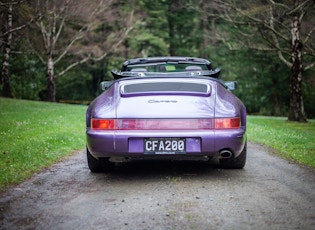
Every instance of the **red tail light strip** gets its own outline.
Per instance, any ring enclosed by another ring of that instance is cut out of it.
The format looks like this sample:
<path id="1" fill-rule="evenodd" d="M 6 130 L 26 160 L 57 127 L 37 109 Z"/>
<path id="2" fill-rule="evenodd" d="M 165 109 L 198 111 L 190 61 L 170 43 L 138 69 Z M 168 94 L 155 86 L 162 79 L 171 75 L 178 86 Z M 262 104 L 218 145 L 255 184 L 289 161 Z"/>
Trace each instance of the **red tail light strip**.
<path id="1" fill-rule="evenodd" d="M 218 118 L 214 119 L 215 121 L 215 129 L 235 129 L 240 128 L 241 123 L 240 122 L 240 118 L 236 117 L 238 118 Z"/>
<path id="2" fill-rule="evenodd" d="M 94 130 L 200 130 L 223 129 L 235 129 L 240 128 L 240 117 L 234 118 L 227 118 L 205 119 L 91 119 L 91 128 Z"/>

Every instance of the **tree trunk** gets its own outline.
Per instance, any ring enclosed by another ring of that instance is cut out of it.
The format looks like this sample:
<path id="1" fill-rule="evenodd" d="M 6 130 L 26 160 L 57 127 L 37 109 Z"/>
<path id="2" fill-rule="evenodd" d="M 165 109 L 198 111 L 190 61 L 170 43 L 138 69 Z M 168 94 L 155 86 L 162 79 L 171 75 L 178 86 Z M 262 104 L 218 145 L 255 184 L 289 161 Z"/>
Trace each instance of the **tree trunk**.
<path id="1" fill-rule="evenodd" d="M 292 36 L 292 48 L 291 59 L 292 63 L 290 81 L 290 107 L 288 119 L 290 121 L 307 122 L 306 117 L 304 112 L 304 108 L 302 90 L 302 73 L 303 69 L 302 62 L 302 51 L 303 45 L 300 39 L 300 20 L 299 22 L 300 15 L 298 14 L 293 17 L 291 34 Z"/>
<path id="2" fill-rule="evenodd" d="M 56 102 L 56 98 L 55 96 L 56 94 L 55 89 L 56 91 L 55 86 L 54 67 L 54 63 L 53 58 L 49 55 L 48 57 L 46 71 L 47 89 L 46 88 L 47 98 L 46 96 L 47 101 L 54 102 Z"/>
<path id="3" fill-rule="evenodd" d="M 7 33 L 6 38 L 6 42 L 4 46 L 4 51 L 2 65 L 2 96 L 5 97 L 12 98 L 14 97 L 13 94 L 10 83 L 9 68 L 9 62 L 11 49 L 12 37 L 12 31 L 11 33 L 12 25 L 12 4 L 9 4 L 8 13 L 8 19 L 6 31 Z"/>

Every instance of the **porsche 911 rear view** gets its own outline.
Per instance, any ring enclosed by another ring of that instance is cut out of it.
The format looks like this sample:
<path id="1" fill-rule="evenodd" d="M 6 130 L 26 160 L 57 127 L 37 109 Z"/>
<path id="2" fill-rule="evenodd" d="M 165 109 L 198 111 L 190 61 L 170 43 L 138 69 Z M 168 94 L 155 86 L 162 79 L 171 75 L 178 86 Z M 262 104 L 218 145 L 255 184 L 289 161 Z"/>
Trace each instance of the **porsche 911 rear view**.
<path id="1" fill-rule="evenodd" d="M 114 80 L 101 84 L 104 92 L 100 95 L 89 105 L 86 115 L 87 156 L 89 168 L 92 172 L 96 172 L 113 169 L 116 162 L 145 159 L 200 160 L 218 158 L 222 168 L 235 168 L 240 169 L 245 166 L 246 158 L 246 109 L 244 105 L 230 90 L 236 87 L 235 81 L 227 84 L 218 78 L 219 70 L 212 70 L 210 62 L 203 59 L 178 57 L 133 59 L 124 63 L 121 71 L 113 72 Z M 163 71 L 157 66 L 167 66 Z"/>

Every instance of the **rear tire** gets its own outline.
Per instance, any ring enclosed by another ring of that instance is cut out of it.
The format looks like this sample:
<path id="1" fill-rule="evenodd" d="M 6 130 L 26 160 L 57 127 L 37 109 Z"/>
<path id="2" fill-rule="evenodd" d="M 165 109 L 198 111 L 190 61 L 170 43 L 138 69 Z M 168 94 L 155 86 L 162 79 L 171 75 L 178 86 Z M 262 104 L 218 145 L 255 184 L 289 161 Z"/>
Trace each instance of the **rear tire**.
<path id="1" fill-rule="evenodd" d="M 239 156 L 235 158 L 231 157 L 233 158 L 224 159 L 220 159 L 220 168 L 229 169 L 243 169 L 245 165 L 246 161 L 247 151 L 247 143 L 245 143 L 243 150 Z"/>
<path id="2" fill-rule="evenodd" d="M 111 171 L 114 167 L 114 163 L 109 161 L 109 159 L 107 158 L 100 158 L 98 159 L 93 157 L 91 153 L 89 152 L 88 148 L 86 148 L 87 158 L 88 166 L 91 172 L 95 173 L 102 172 L 107 172 Z"/>

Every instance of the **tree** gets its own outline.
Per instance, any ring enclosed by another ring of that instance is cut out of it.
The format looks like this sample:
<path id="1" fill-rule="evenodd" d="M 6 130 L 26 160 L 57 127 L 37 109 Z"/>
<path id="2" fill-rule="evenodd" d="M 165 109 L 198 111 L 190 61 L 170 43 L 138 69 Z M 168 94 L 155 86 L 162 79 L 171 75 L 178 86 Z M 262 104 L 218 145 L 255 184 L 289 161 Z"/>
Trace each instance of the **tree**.
<path id="1" fill-rule="evenodd" d="M 142 26 L 141 28 L 143 37 L 138 37 L 138 41 L 144 45 L 146 51 L 145 54 L 150 56 L 155 55 L 165 55 L 165 48 L 167 48 L 167 55 L 176 56 L 197 56 L 200 41 L 198 13 L 194 8 L 187 7 L 187 5 L 191 4 L 192 0 L 187 1 L 175 0 L 154 1 L 150 0 L 138 0 L 139 5 L 143 10 L 143 14 L 147 16 L 142 22 Z"/>
<path id="2" fill-rule="evenodd" d="M 55 82 L 57 78 L 63 75 L 68 71 L 77 66 L 84 63 L 100 61 L 111 52 L 115 51 L 124 40 L 133 27 L 134 20 L 132 11 L 129 12 L 129 16 L 121 17 L 121 21 L 115 20 L 118 19 L 112 15 L 118 12 L 114 4 L 117 1 L 111 0 L 91 0 L 93 1 L 56 0 L 34 1 L 32 6 L 35 15 L 39 15 L 36 25 L 28 35 L 29 44 L 40 59 L 46 65 L 46 77 L 47 87 L 44 93 L 46 95 L 44 99 L 52 102 L 56 101 L 56 95 Z M 63 64 L 63 69 L 56 72 L 55 66 L 62 61 L 69 63 L 66 67 Z M 36 38 L 43 38 L 40 44 Z M 122 27 L 115 27 L 115 22 Z M 123 21 L 125 25 L 120 25 Z M 105 27 L 111 27 L 110 30 Z M 104 31 L 109 34 L 103 34 Z"/>
<path id="3" fill-rule="evenodd" d="M 2 96 L 7 97 L 13 98 L 13 94 L 11 88 L 9 74 L 9 61 L 11 49 L 12 37 L 12 31 L 11 33 L 12 27 L 12 12 L 13 4 L 14 3 L 10 2 L 7 5 L 7 16 L 5 32 L 4 49 L 3 55 L 2 66 L 2 70 L 1 74 L 2 78 Z"/>
<path id="4" fill-rule="evenodd" d="M 200 23 L 198 16 L 198 12 L 196 9 L 188 7 L 194 1 L 190 0 L 184 2 L 180 0 L 169 0 L 164 2 L 167 4 L 167 12 L 166 12 L 168 27 L 169 37 L 168 35 L 169 53 L 172 56 L 197 56 L 199 49 L 199 43 L 201 43 L 201 37 L 199 25 Z"/>
<path id="5" fill-rule="evenodd" d="M 290 102 L 288 120 L 293 121 L 305 122 L 306 118 L 304 110 L 302 91 L 303 72 L 314 67 L 315 63 L 315 45 L 314 40 L 315 22 L 314 8 L 315 2 L 312 0 L 266 0 L 254 1 L 224 0 L 216 0 L 225 6 L 221 13 L 220 18 L 233 24 L 238 31 L 237 35 L 225 42 L 230 45 L 235 44 L 251 48 L 255 50 L 263 50 L 277 53 L 278 57 L 290 70 L 290 84 L 289 88 L 290 94 Z"/>
<path id="6" fill-rule="evenodd" d="M 135 13 L 141 18 L 141 22 L 137 26 L 131 33 L 125 45 L 127 50 L 126 54 L 123 55 L 125 59 L 137 57 L 160 56 L 166 56 L 169 54 L 168 49 L 169 46 L 167 42 L 168 38 L 168 31 L 164 28 L 167 28 L 166 8 L 165 3 L 160 1 L 140 0 L 136 0 L 135 5 L 131 7 L 135 8 Z M 126 0 L 126 9 L 130 10 L 130 0 Z"/>
<path id="7" fill-rule="evenodd" d="M 20 0 L 10 0 L 6 2 L 0 2 L 1 15 L 1 19 L 0 21 L 2 26 L 0 34 L 0 47 L 3 47 L 3 52 L 1 76 L 2 88 L 2 96 L 5 97 L 13 98 L 14 96 L 11 88 L 9 70 L 11 50 L 13 39 L 13 33 L 14 33 L 23 29 L 35 20 L 32 17 L 28 23 L 21 23 L 21 25 L 13 26 L 13 18 L 18 19 L 17 13 L 14 14 L 13 8 L 15 8 L 15 12 L 22 11 L 23 7 L 24 1 Z"/>

